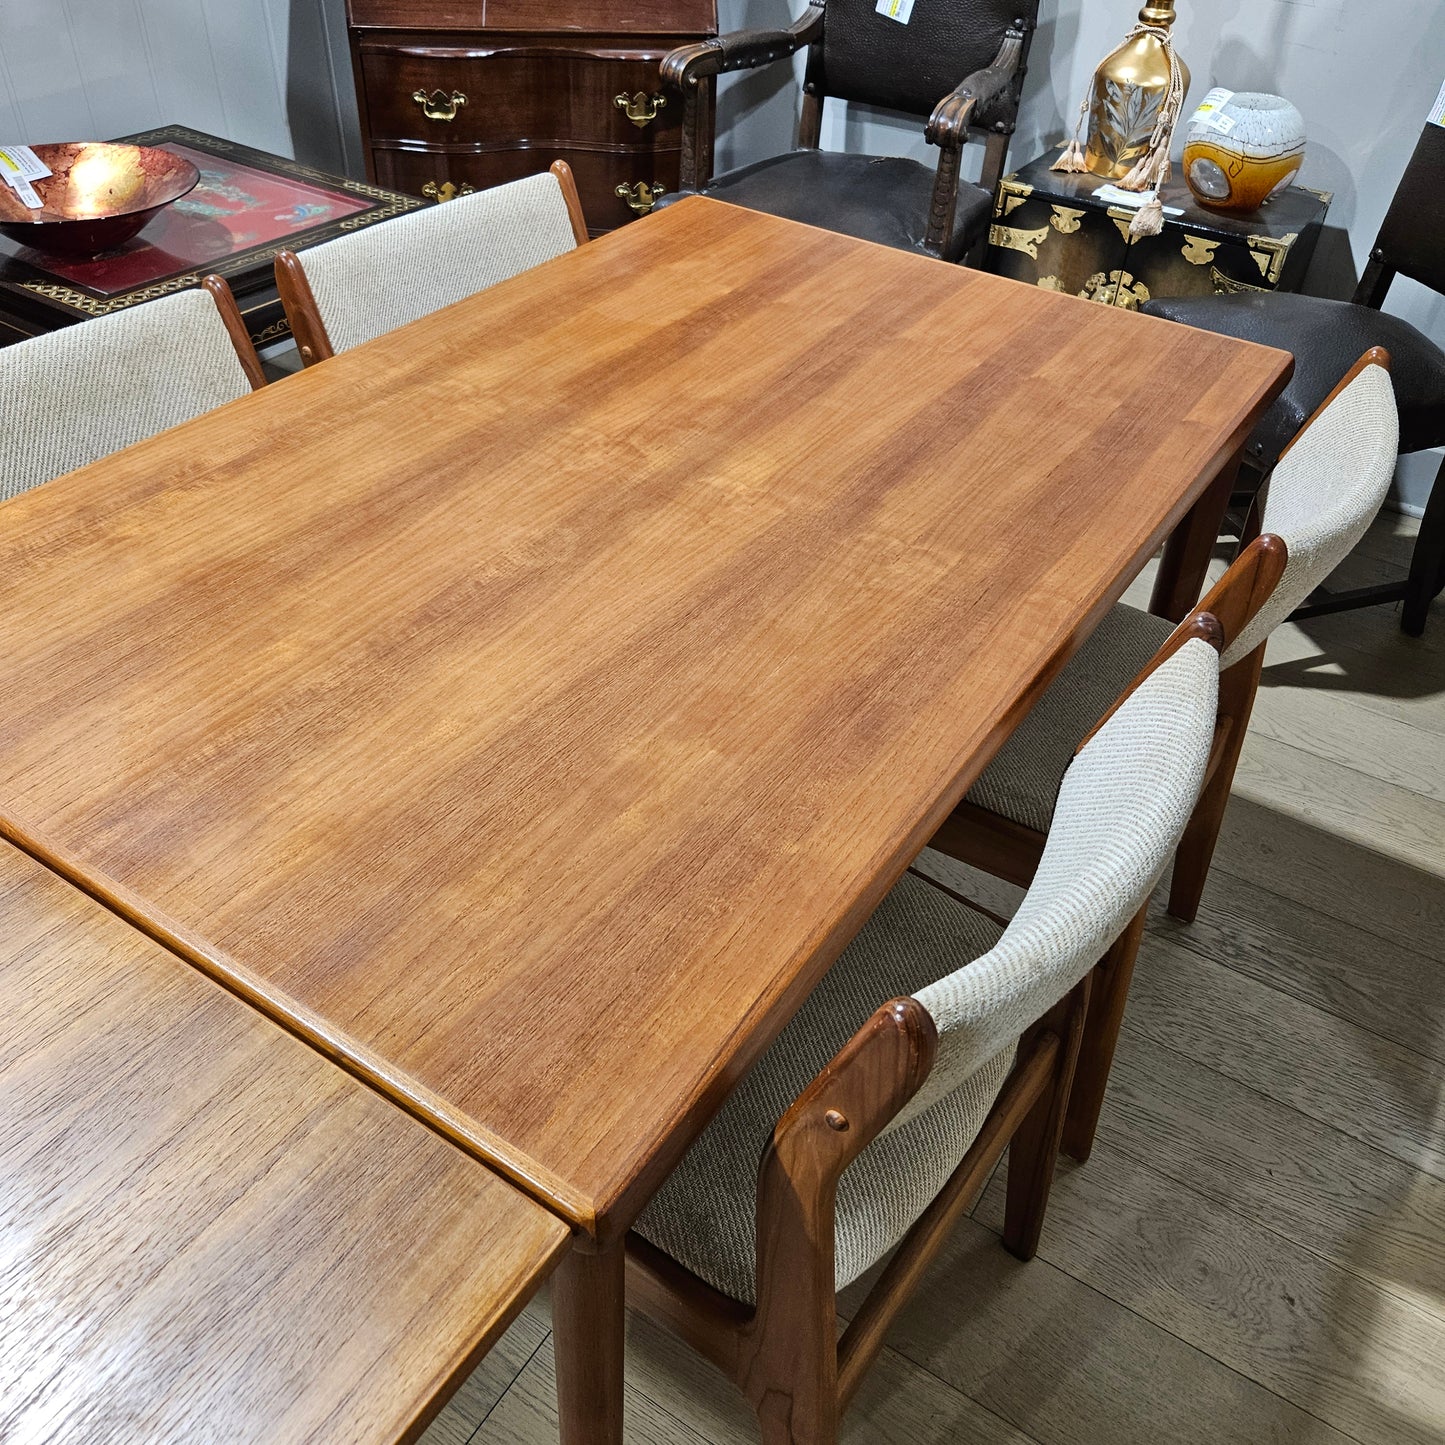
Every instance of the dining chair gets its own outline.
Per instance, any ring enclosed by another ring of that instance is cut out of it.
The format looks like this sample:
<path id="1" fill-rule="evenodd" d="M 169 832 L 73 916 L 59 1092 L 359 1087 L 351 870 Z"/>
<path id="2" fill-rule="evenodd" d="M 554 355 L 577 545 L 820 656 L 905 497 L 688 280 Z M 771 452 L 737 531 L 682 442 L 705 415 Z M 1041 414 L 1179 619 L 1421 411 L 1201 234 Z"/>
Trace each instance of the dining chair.
<path id="1" fill-rule="evenodd" d="M 4 500 L 242 396 L 266 383 L 262 367 L 228 284 L 212 274 L 196 287 L 0 348 L 0 417 L 5 439 L 0 451 L 0 500 Z"/>
<path id="2" fill-rule="evenodd" d="M 1030 891 L 1007 925 L 918 873 L 905 874 L 733 1093 L 644 1211 L 628 1240 L 628 1300 L 666 1321 L 736 1382 L 756 1409 L 765 1445 L 832 1445 L 840 1415 L 883 1342 L 886 1329 L 1007 1147 L 1010 1154 L 1003 1244 L 1023 1260 L 1036 1252 L 1053 1174 L 1059 1134 L 1095 961 L 1144 902 L 1186 822 L 1207 766 L 1218 691 L 1219 624 L 1201 612 L 1181 626 L 1173 646 L 1080 748 L 1063 781 L 1055 822 Z M 840 1341 L 835 1334 L 836 1294 L 896 1248 Z"/>
<path id="3" fill-rule="evenodd" d="M 576 248 L 587 240 L 586 225 L 571 168 L 559 159 L 545 172 L 409 213 L 297 253 L 282 249 L 275 258 L 276 284 L 304 366 L 311 366 Z"/>
<path id="4" fill-rule="evenodd" d="M 1252 529 L 1264 529 L 1245 544 L 1223 577 L 1198 605 L 1219 620 L 1224 636 L 1217 718 L 1207 777 L 1176 851 L 1168 909 L 1187 923 L 1197 915 L 1255 698 L 1268 636 L 1361 538 L 1388 491 L 1394 465 L 1397 423 L 1386 353 L 1375 347 L 1363 355 L 1285 451 L 1257 505 Z M 987 769 L 930 841 L 930 848 L 1027 887 L 1058 818 L 1056 798 L 1077 741 L 1170 635 L 1170 622 L 1122 603 L 1111 611 L 1005 743 Z M 1143 908 L 1100 963 L 1063 1139 L 1064 1152 L 1083 1161 L 1092 1147 L 1145 916 Z"/>
<path id="5" fill-rule="evenodd" d="M 1407 454 L 1445 446 L 1445 351 L 1410 324 L 1381 310 L 1395 276 L 1402 275 L 1445 296 L 1445 128 L 1427 123 L 1397 187 L 1370 252 L 1370 259 L 1350 302 L 1284 292 L 1157 298 L 1140 308 L 1148 314 L 1293 352 L 1297 364 L 1290 382 L 1262 418 L 1249 441 L 1247 456 L 1252 472 L 1267 475 L 1281 449 L 1363 349 L 1378 345 L 1388 350 L 1400 422 L 1400 451 Z M 1406 578 L 1339 592 L 1320 591 L 1297 610 L 1298 618 L 1401 601 L 1401 629 L 1409 636 L 1423 633 L 1431 601 L 1445 588 L 1445 466 L 1443 462 L 1427 498 Z"/>
<path id="6" fill-rule="evenodd" d="M 787 28 L 743 30 L 675 49 L 662 60 L 662 81 L 681 90 L 684 100 L 681 188 L 658 205 L 695 193 L 871 241 L 956 262 L 985 241 L 995 193 L 1015 126 L 1030 40 L 1037 23 L 1038 0 L 960 0 L 947 4 L 878 4 L 869 0 L 810 0 L 801 17 Z M 711 96 L 716 75 L 781 62 L 805 46 L 808 51 L 797 149 L 711 177 Z M 879 157 L 819 149 L 823 103 L 827 96 L 927 119 L 923 138 L 940 149 L 936 169 L 906 157 Z M 979 184 L 960 179 L 961 155 L 971 135 L 986 137 Z"/>

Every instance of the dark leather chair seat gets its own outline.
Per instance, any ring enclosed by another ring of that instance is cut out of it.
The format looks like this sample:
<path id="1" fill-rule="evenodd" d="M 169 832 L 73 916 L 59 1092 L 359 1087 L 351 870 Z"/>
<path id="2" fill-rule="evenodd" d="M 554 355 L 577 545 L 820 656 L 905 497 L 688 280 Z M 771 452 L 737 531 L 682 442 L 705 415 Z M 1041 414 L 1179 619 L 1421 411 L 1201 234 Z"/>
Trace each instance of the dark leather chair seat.
<path id="1" fill-rule="evenodd" d="M 1392 315 L 1359 304 L 1286 293 L 1158 298 L 1141 306 L 1143 312 L 1236 338 L 1289 350 L 1297 363 L 1291 382 L 1261 420 L 1249 442 L 1250 461 L 1262 471 L 1271 469 L 1279 454 L 1330 393 L 1357 358 L 1374 345 L 1384 346 L 1391 355 L 1391 375 L 1400 414 L 1400 452 L 1406 453 L 1445 445 L 1445 353 L 1414 327 Z"/>
<path id="2" fill-rule="evenodd" d="M 895 248 L 930 254 L 924 244 L 935 172 L 910 158 L 880 157 L 805 149 L 772 157 L 712 179 L 701 193 L 741 206 Z M 958 261 L 989 224 L 993 200 L 987 191 L 962 181 L 958 185 L 954 230 L 943 260 Z"/>

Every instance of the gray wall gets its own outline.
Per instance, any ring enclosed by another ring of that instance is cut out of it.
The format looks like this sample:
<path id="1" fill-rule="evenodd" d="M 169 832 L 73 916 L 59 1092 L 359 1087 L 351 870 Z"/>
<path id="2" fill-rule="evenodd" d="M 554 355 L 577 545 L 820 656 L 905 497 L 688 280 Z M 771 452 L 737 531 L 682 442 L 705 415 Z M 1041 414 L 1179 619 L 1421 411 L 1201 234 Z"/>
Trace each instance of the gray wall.
<path id="1" fill-rule="evenodd" d="M 110 136 L 174 121 L 357 176 L 363 172 L 345 31 L 344 0 L 0 0 L 0 141 Z M 1440 0 L 1178 0 L 1180 50 L 1193 70 L 1195 99 L 1212 85 L 1273 90 L 1291 97 L 1304 114 L 1311 142 L 1301 180 L 1336 193 L 1330 221 L 1305 288 L 1331 297 L 1349 295 L 1431 101 L 1445 78 L 1445 4 Z M 1044 0 L 1014 159 L 1025 160 L 1068 131 L 1092 68 L 1134 20 L 1134 0 Z M 718 163 L 725 169 L 790 145 L 797 109 L 797 86 L 784 65 L 758 75 L 725 77 L 719 103 Z M 825 146 L 931 157 L 917 129 L 880 114 L 829 105 L 823 136 Z M 1388 307 L 1439 340 L 1445 340 L 1445 299 L 1400 280 Z M 724 28 L 785 23 L 806 0 L 719 0 Z M 1401 497 L 1422 504 L 1439 459 L 1423 456 L 1401 460 Z"/>
<path id="2" fill-rule="evenodd" d="M 176 122 L 330 169 L 363 173 L 345 28 L 344 0 L 0 0 L 0 141 L 43 141 L 111 137 Z"/>

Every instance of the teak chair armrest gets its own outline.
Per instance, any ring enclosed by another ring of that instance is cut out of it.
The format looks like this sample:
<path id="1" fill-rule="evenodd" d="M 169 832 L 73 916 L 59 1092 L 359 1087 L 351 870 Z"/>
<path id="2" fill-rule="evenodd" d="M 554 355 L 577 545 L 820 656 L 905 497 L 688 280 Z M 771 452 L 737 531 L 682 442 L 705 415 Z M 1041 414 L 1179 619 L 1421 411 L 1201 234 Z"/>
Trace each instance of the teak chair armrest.
<path id="1" fill-rule="evenodd" d="M 635 1234 L 628 1237 L 628 1298 L 667 1324 L 736 1383 L 757 1410 L 765 1441 L 834 1439 L 837 1419 L 881 1347 L 888 1327 L 1005 1151 L 1013 1143 L 1003 1243 L 1020 1258 L 1031 1258 L 1037 1247 L 1091 986 L 1088 977 L 1022 1037 L 1014 1066 L 967 1155 L 903 1240 L 840 1341 L 836 1331 L 834 1210 L 837 1184 L 844 1171 L 914 1095 L 932 1067 L 938 1041 L 934 1020 L 915 998 L 896 999 L 878 1009 L 791 1106 L 776 1127 L 760 1164 L 756 1215 L 757 1303 L 753 1309 L 720 1293 Z"/>
<path id="2" fill-rule="evenodd" d="M 253 390 L 258 390 L 267 384 L 261 360 L 246 326 L 233 292 L 225 279 L 213 273 L 205 276 L 200 283 L 213 299 L 246 378 Z"/>

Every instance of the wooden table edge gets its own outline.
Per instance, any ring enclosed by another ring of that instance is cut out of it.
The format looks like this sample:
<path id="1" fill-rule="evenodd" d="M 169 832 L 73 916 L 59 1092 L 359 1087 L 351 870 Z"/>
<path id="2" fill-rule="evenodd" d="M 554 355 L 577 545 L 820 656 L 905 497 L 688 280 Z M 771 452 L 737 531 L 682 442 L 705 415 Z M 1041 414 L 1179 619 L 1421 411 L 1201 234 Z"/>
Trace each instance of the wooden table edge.
<path id="1" fill-rule="evenodd" d="M 6 805 L 0 803 L 0 838 L 8 841 L 187 964 L 206 975 L 257 1012 L 493 1172 L 556 1217 L 564 1227 L 595 1233 L 597 1216 L 591 1201 L 488 1131 L 470 1124 L 435 1094 L 341 1030 L 328 1027 L 325 1020 L 281 990 L 272 988 L 218 949 L 208 949 L 197 937 L 139 896 L 102 873 L 90 869 L 16 818 Z"/>
<path id="2" fill-rule="evenodd" d="M 427 1403 L 396 1438 L 398 1445 L 415 1445 L 471 1374 L 516 1320 L 526 1306 L 572 1252 L 576 1236 L 562 1217 L 529 1194 L 529 1199 L 547 1212 L 558 1232 L 543 1265 L 533 1275 L 525 1287 L 513 1293 L 507 1304 L 490 1318 L 481 1336 L 473 1346 L 439 1366 Z M 512 1183 L 495 1170 L 504 1183 Z"/>

